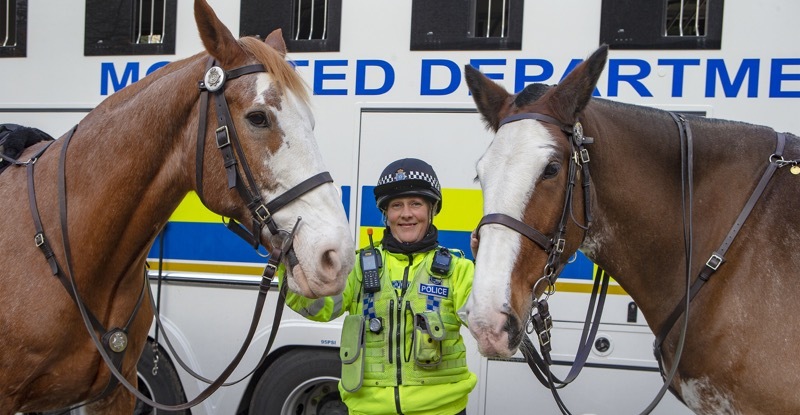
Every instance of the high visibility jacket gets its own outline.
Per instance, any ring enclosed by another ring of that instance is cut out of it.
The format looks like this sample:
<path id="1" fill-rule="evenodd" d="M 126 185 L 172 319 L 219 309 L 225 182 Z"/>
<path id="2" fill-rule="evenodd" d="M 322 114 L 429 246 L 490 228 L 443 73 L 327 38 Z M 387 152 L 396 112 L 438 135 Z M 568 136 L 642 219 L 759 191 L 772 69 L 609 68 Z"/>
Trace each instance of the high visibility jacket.
<path id="1" fill-rule="evenodd" d="M 360 415 L 402 414 L 407 415 L 453 415 L 466 408 L 468 395 L 477 382 L 476 376 L 467 369 L 465 348 L 460 332 L 461 321 L 456 313 L 466 302 L 471 291 L 474 265 L 470 260 L 462 257 L 459 251 L 451 251 L 451 261 L 448 273 L 442 274 L 431 271 L 431 264 L 437 249 L 422 253 L 408 254 L 389 253 L 377 246 L 383 262 L 380 271 L 381 289 L 372 295 L 363 290 L 360 258 L 349 276 L 342 295 L 311 300 L 293 293 L 287 295 L 286 304 L 305 317 L 317 321 L 330 321 L 348 312 L 350 316 L 345 322 L 345 326 L 360 318 L 364 335 L 358 360 L 352 363 L 362 364 L 363 376 L 360 388 L 347 388 L 340 382 L 340 393 L 351 414 Z M 346 336 L 353 331 L 344 326 L 341 344 L 343 353 L 348 344 L 358 344 L 358 335 Z M 369 330 L 369 320 L 379 317 L 382 328 L 377 333 Z M 345 362 L 342 373 L 347 373 L 349 369 Z"/>

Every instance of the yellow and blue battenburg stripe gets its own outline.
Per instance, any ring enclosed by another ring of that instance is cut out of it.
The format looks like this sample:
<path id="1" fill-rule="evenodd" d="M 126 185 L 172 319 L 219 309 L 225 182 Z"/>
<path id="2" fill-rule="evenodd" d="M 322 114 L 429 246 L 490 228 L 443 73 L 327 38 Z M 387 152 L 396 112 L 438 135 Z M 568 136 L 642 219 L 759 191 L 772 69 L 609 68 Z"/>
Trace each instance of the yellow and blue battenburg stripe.
<path id="1" fill-rule="evenodd" d="M 157 238 L 148 255 L 151 264 L 158 261 L 160 249 L 163 242 L 163 270 L 219 273 L 245 275 L 259 275 L 266 261 L 247 243 L 225 227 L 220 216 L 210 211 L 203 206 L 196 194 L 192 192 L 186 197 L 173 214 L 161 235 Z M 435 217 L 434 223 L 439 230 L 439 243 L 451 249 L 460 249 L 468 259 L 474 259 L 469 246 L 470 234 L 482 217 L 482 192 L 477 189 L 443 188 L 442 192 L 444 201 L 441 213 Z M 590 292 L 594 271 L 594 264 L 579 252 L 575 260 L 565 267 L 558 280 L 557 289 L 561 291 L 578 292 Z M 373 229 L 375 242 L 381 238 L 385 226 L 383 217 L 372 196 L 374 186 L 362 186 L 361 211 L 359 227 L 358 243 L 361 247 L 368 245 L 367 229 Z M 346 215 L 350 217 L 351 186 L 342 186 L 342 201 Z M 624 294 L 621 288 L 615 284 L 609 288 L 609 293 Z"/>
<path id="2" fill-rule="evenodd" d="M 434 223 L 439 230 L 439 244 L 452 249 L 458 249 L 463 251 L 466 257 L 474 260 L 469 244 L 471 232 L 478 224 L 483 214 L 482 191 L 475 189 L 442 188 L 443 206 L 442 211 L 434 219 Z M 586 284 L 593 280 L 595 265 L 579 251 L 573 261 L 566 266 L 560 275 L 557 284 L 557 289 L 562 291 L 579 292 L 591 292 L 591 284 Z M 359 229 L 359 246 L 366 246 L 368 242 L 367 230 L 371 228 L 376 240 L 381 238 L 382 232 L 385 227 L 383 215 L 377 207 L 372 197 L 374 186 L 364 186 L 362 190 L 361 211 L 361 218 Z M 624 293 L 618 285 L 609 286 L 609 292 L 620 294 Z"/>
<path id="3" fill-rule="evenodd" d="M 260 256 L 253 247 L 225 227 L 220 216 L 208 210 L 200 201 L 196 193 L 190 192 L 172 214 L 166 227 L 155 241 L 148 255 L 152 268 L 156 269 L 163 243 L 163 260 L 162 269 L 169 271 L 178 271 L 201 272 L 244 275 L 260 275 L 267 260 Z M 342 186 L 342 203 L 349 218 L 350 186 Z M 262 246 L 260 254 L 266 254 Z"/>

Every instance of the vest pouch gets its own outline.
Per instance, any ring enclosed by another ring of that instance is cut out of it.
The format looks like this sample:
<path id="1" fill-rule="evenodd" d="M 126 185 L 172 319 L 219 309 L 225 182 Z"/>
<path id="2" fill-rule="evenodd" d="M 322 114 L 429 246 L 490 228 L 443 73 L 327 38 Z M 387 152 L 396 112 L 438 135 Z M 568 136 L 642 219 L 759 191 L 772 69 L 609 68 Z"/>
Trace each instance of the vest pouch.
<path id="1" fill-rule="evenodd" d="M 365 346 L 364 332 L 365 330 L 365 318 L 361 315 L 348 315 L 344 320 L 340 345 L 340 358 L 342 362 L 342 369 L 341 384 L 344 390 L 351 392 L 359 390 L 362 385 L 364 372 L 364 360 L 362 352 Z"/>
<path id="2" fill-rule="evenodd" d="M 431 368 L 436 366 L 442 361 L 441 342 L 445 336 L 445 327 L 438 312 L 432 311 L 429 311 L 415 314 L 414 333 L 414 355 L 416 364 L 421 367 L 426 368 Z"/>

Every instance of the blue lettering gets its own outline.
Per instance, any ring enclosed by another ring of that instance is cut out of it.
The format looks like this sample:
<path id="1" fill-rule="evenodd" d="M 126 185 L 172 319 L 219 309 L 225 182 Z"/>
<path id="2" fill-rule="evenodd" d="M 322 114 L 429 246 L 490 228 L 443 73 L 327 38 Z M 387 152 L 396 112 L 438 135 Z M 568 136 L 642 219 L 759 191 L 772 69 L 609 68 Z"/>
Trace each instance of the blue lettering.
<path id="1" fill-rule="evenodd" d="M 307 60 L 289 60 L 290 64 L 296 69 L 298 67 L 308 67 L 309 65 L 309 61 Z"/>
<path id="2" fill-rule="evenodd" d="M 800 89 L 796 89 L 788 91 L 782 89 L 782 81 L 800 81 L 800 73 L 795 73 L 787 74 L 783 72 L 784 66 L 793 65 L 800 65 L 800 59 L 774 59 L 771 64 L 769 96 L 769 98 L 800 98 Z"/>
<path id="3" fill-rule="evenodd" d="M 356 63 L 356 84 L 355 95 L 380 95 L 389 91 L 392 87 L 394 83 L 395 77 L 394 69 L 388 62 L 381 60 L 358 60 Z M 366 82 L 366 74 L 368 66 L 377 67 L 383 70 L 384 76 L 384 83 L 380 87 L 369 89 L 365 86 Z"/>
<path id="4" fill-rule="evenodd" d="M 429 95 L 447 95 L 453 93 L 457 89 L 461 82 L 461 70 L 459 65 L 452 61 L 443 59 L 423 59 L 421 63 L 421 77 L 420 94 L 424 96 Z M 449 70 L 450 81 L 448 85 L 443 88 L 436 89 L 431 86 L 431 76 L 432 68 L 436 66 L 443 67 Z"/>
<path id="5" fill-rule="evenodd" d="M 316 95 L 347 95 L 347 89 L 325 89 L 322 83 L 326 80 L 345 80 L 345 73 L 325 73 L 325 68 L 329 66 L 334 67 L 345 67 L 349 64 L 347 60 L 319 60 L 315 62 L 313 92 Z"/>
<path id="6" fill-rule="evenodd" d="M 724 91 L 725 97 L 733 97 L 737 96 L 746 76 L 750 75 L 748 81 L 747 96 L 752 98 L 757 96 L 758 89 L 759 59 L 743 59 L 742 64 L 737 72 L 734 80 L 731 80 L 724 62 L 722 59 L 709 59 L 707 64 L 706 85 L 706 97 L 714 97 L 716 94 L 716 74 L 719 74 L 719 80 Z"/>
<path id="7" fill-rule="evenodd" d="M 609 61 L 608 96 L 615 97 L 619 95 L 619 82 L 627 82 L 642 97 L 652 97 L 650 91 L 640 82 L 651 73 L 651 67 L 646 61 L 637 59 L 614 59 Z M 620 69 L 626 66 L 639 67 L 638 73 L 624 75 L 620 74 Z"/>
<path id="8" fill-rule="evenodd" d="M 543 82 L 552 77 L 554 70 L 552 63 L 543 59 L 520 59 L 516 61 L 515 78 L 515 83 L 514 87 L 515 93 L 522 90 L 530 83 Z M 530 66 L 538 67 L 540 69 L 538 75 L 528 75 L 527 68 Z"/>
<path id="9" fill-rule="evenodd" d="M 101 95 L 109 95 L 109 80 L 113 89 L 112 93 L 117 91 L 129 84 L 138 81 L 139 77 L 139 62 L 128 62 L 125 67 L 121 79 L 117 77 L 116 69 L 113 62 L 101 62 L 101 84 L 100 91 Z"/>
<path id="10" fill-rule="evenodd" d="M 481 70 L 481 66 L 487 65 L 486 66 L 492 65 L 494 66 L 501 65 L 503 66 L 507 64 L 505 59 L 470 59 L 470 65 L 479 70 Z M 490 79 L 497 80 L 501 80 L 505 77 L 503 73 L 490 73 L 482 71 L 485 76 Z"/>
<path id="11" fill-rule="evenodd" d="M 657 65 L 672 66 L 673 69 L 672 92 L 671 90 L 672 97 L 683 97 L 684 75 L 685 71 L 684 70 L 686 66 L 700 66 L 700 59 L 659 59 Z"/>

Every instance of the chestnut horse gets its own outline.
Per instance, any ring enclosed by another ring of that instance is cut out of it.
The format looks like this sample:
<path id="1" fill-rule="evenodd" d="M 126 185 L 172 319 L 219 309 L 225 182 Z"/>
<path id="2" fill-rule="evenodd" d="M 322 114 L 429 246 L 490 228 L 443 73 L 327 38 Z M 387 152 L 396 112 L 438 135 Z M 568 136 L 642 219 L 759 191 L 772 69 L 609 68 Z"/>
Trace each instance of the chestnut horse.
<path id="1" fill-rule="evenodd" d="M 285 45 L 278 31 L 264 41 L 253 38 L 235 39 L 204 0 L 195 0 L 195 18 L 206 52 L 172 63 L 107 98 L 81 121 L 73 132 L 60 139 L 30 147 L 19 160 L 41 153 L 35 163 L 7 169 L 0 177 L 0 197 L 3 201 L 0 273 L 0 414 L 53 410 L 101 397 L 86 408 L 92 414 L 121 414 L 133 412 L 134 397 L 119 385 L 106 395 L 100 395 L 109 384 L 110 372 L 88 333 L 78 307 L 35 242 L 47 241 L 62 272 L 72 279 L 85 306 L 105 328 L 125 328 L 129 340 L 120 371 L 130 383 L 137 379 L 135 367 L 153 320 L 148 300 L 139 306 L 144 286 L 144 263 L 151 243 L 187 193 L 195 190 L 209 210 L 252 226 L 253 239 L 270 248 L 291 245 L 291 263 L 286 263 L 289 288 L 310 298 L 340 293 L 354 262 L 354 245 L 340 197 L 325 168 L 313 134 L 314 123 L 305 85 L 285 58 Z M 317 181 L 281 199 L 282 209 L 268 213 L 266 205 L 311 177 Z M 227 127 L 218 128 L 218 124 L 229 111 Z M 218 91 L 206 102 L 203 91 Z M 28 171 L 35 179 L 35 186 L 28 187 Z M 38 233 L 35 215 L 41 221 L 42 233 Z M 35 197 L 35 206 L 26 197 L 30 192 Z"/>
<path id="2" fill-rule="evenodd" d="M 666 372 L 672 369 L 683 331 L 686 339 L 670 389 L 694 412 L 713 414 L 800 413 L 800 325 L 791 323 L 800 312 L 800 249 L 800 224 L 794 203 L 800 199 L 800 138 L 747 123 L 677 115 L 656 109 L 591 98 L 607 59 L 607 47 L 600 48 L 556 86 L 530 85 L 514 96 L 473 68 L 465 68 L 467 82 L 481 116 L 496 135 L 477 165 L 486 215 L 472 237 L 477 250 L 473 293 L 466 307 L 468 325 L 483 355 L 509 357 L 518 349 L 534 304 L 545 293 L 569 257 L 578 250 L 615 278 L 639 306 L 657 340 L 657 357 Z M 704 288 L 693 293 L 685 332 L 686 294 L 689 286 Z M 701 273 L 707 284 L 695 283 Z"/>

